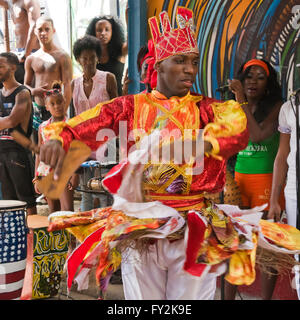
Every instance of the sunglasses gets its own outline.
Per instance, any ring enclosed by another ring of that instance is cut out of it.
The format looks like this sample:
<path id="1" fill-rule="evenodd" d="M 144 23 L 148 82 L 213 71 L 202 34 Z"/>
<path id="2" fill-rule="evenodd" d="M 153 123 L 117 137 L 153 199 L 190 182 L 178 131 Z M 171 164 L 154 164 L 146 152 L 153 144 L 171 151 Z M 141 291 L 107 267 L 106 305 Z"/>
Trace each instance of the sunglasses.
<path id="1" fill-rule="evenodd" d="M 48 97 L 52 95 L 56 95 L 61 93 L 61 90 L 57 89 L 52 89 L 54 90 L 49 90 L 46 92 L 44 94 L 45 97 Z"/>

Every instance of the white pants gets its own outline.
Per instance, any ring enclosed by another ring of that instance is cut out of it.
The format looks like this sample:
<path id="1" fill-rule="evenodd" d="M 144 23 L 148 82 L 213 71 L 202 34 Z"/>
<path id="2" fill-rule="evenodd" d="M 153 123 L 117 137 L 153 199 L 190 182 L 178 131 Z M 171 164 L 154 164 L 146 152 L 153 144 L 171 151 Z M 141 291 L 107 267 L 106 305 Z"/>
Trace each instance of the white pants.
<path id="1" fill-rule="evenodd" d="M 294 200 L 290 198 L 285 195 L 285 201 L 287 220 L 288 224 L 292 226 L 296 227 L 297 223 L 297 200 Z M 299 301 L 300 299 L 300 271 L 299 266 L 295 266 L 293 272 L 294 270 L 295 275 L 295 279 L 294 280 Z M 295 255 L 295 258 L 298 262 L 299 258 L 299 255 Z"/>
<path id="2" fill-rule="evenodd" d="M 209 273 L 200 278 L 189 274 L 183 270 L 185 258 L 185 248 L 183 239 L 172 242 L 166 239 L 162 239 L 150 246 L 149 250 L 141 256 L 136 249 L 128 249 L 122 256 L 122 276 L 125 299 L 128 300 L 213 300 L 215 295 L 217 275 Z"/>
<path id="3" fill-rule="evenodd" d="M 288 224 L 292 226 L 296 227 L 297 219 L 297 200 L 294 200 L 290 198 L 285 195 L 285 201 L 287 220 Z"/>

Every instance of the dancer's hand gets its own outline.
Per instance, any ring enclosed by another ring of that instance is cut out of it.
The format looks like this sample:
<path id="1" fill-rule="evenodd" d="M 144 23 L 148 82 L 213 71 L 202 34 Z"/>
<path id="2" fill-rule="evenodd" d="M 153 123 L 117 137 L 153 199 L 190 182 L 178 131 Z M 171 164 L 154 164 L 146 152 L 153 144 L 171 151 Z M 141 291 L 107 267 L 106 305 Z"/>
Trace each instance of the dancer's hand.
<path id="1" fill-rule="evenodd" d="M 45 144 L 41 146 L 40 151 L 40 160 L 44 162 L 46 164 L 52 166 L 50 167 L 54 169 L 54 180 L 58 180 L 59 176 L 60 176 L 63 163 L 65 156 L 65 152 L 59 140 L 50 140 L 45 143 Z"/>

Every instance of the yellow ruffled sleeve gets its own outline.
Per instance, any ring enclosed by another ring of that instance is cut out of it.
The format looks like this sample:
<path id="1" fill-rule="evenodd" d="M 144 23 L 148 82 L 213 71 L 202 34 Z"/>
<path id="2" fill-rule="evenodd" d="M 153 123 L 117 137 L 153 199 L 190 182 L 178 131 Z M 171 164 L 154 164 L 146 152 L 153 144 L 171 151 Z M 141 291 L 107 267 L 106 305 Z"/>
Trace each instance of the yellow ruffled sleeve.
<path id="1" fill-rule="evenodd" d="M 239 103 L 233 100 L 230 100 L 225 102 L 214 102 L 210 104 L 214 115 L 214 121 L 207 124 L 204 129 L 203 136 L 204 141 L 210 142 L 212 146 L 212 150 L 205 155 L 211 156 L 219 160 L 229 157 L 246 147 L 248 143 L 249 136 L 247 128 L 247 118 Z"/>

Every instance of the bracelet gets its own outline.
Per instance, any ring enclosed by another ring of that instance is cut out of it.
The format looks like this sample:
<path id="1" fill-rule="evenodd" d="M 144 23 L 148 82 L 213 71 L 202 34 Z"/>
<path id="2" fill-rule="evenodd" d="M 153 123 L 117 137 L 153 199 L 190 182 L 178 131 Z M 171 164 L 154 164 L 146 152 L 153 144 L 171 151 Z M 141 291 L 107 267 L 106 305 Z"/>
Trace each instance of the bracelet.
<path id="1" fill-rule="evenodd" d="M 40 180 L 39 177 L 35 177 L 32 181 L 33 184 Z"/>
<path id="2" fill-rule="evenodd" d="M 239 104 L 241 105 L 239 106 L 248 105 L 248 102 L 246 101 Z"/>

